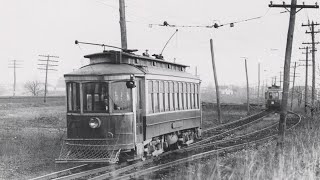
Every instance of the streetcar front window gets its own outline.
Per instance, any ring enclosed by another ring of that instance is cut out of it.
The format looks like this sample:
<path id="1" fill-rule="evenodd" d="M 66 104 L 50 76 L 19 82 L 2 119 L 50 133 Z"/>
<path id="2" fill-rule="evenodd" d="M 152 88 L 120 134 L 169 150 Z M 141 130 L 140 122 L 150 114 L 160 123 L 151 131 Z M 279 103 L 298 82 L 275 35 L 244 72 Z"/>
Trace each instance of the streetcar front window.
<path id="1" fill-rule="evenodd" d="M 83 83 L 82 87 L 83 93 L 83 108 L 84 112 L 109 112 L 109 101 L 108 84 L 106 83 Z"/>
<path id="2" fill-rule="evenodd" d="M 269 92 L 269 99 L 279 99 L 279 93 L 277 92 Z"/>
<path id="3" fill-rule="evenodd" d="M 86 113 L 92 112 L 109 113 L 115 113 L 132 112 L 132 106 L 131 89 L 127 89 L 126 82 L 113 82 L 108 84 L 107 82 L 91 82 L 82 84 L 83 104 L 83 111 Z"/>
<path id="4" fill-rule="evenodd" d="M 72 82 L 68 82 L 67 85 L 67 108 L 69 112 L 80 112 L 80 84 L 78 83 Z"/>

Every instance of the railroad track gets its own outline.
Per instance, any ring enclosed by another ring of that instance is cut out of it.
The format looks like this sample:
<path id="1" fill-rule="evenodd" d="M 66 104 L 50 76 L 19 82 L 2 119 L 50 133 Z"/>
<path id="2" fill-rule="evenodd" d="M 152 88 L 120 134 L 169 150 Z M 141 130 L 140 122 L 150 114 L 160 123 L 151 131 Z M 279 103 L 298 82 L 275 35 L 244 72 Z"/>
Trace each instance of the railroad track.
<path id="1" fill-rule="evenodd" d="M 64 179 L 106 179 L 118 176 L 124 172 L 130 171 L 138 167 L 144 166 L 160 159 L 165 158 L 171 155 L 184 153 L 193 151 L 199 148 L 206 149 L 210 147 L 210 143 L 221 140 L 226 137 L 234 131 L 249 125 L 260 120 L 271 113 L 273 113 L 269 111 L 263 111 L 256 114 L 245 118 L 216 127 L 205 130 L 204 133 L 206 136 L 211 135 L 211 137 L 195 143 L 191 146 L 162 154 L 157 158 L 151 158 L 144 161 L 139 162 L 129 165 L 128 163 L 124 163 L 113 165 L 96 167 L 96 168 L 87 169 L 83 167 L 79 167 L 73 168 L 63 171 L 54 173 L 34 179 L 34 180 L 53 179 L 59 180 Z M 82 168 L 82 170 L 78 169 Z M 221 130 L 226 129 L 223 131 Z"/>
<path id="2" fill-rule="evenodd" d="M 203 130 L 204 137 L 205 136 L 212 136 L 226 132 L 227 130 L 231 130 L 239 127 L 242 125 L 249 124 L 253 122 L 262 117 L 264 117 L 269 114 L 275 112 L 273 111 L 264 110 L 256 114 L 254 114 L 250 116 L 242 118 L 238 120 L 234 121 L 211 128 Z"/>
<path id="3" fill-rule="evenodd" d="M 249 145 L 262 143 L 268 140 L 274 139 L 277 135 L 277 129 L 278 123 L 275 123 L 261 130 L 260 130 L 238 137 L 218 142 L 214 142 L 205 144 L 200 148 L 199 146 L 196 148 L 205 149 L 207 148 L 211 150 L 204 150 L 203 152 L 192 154 L 194 155 L 187 154 L 187 157 L 181 158 L 174 160 L 173 161 L 171 157 L 169 162 L 164 162 L 158 161 L 156 165 L 151 163 L 150 168 L 146 165 L 138 170 L 125 171 L 121 173 L 116 177 L 112 176 L 106 177 L 108 176 L 100 176 L 93 179 L 126 179 L 137 178 L 150 173 L 174 167 L 174 166 L 196 160 L 198 159 L 207 158 L 210 156 L 217 156 L 218 154 L 222 154 L 239 150 L 248 147 Z M 288 130 L 293 128 L 300 123 L 301 119 L 300 115 L 293 113 L 298 118 L 288 118 L 287 123 L 289 127 Z M 262 138 L 259 136 L 260 134 L 265 136 Z"/>

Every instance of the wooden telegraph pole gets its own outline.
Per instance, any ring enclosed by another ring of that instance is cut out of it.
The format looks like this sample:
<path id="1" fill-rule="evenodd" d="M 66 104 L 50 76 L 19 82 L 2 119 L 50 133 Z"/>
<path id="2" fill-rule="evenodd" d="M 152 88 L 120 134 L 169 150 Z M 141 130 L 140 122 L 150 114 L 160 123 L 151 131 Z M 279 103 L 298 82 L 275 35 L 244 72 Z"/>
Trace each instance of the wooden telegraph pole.
<path id="1" fill-rule="evenodd" d="M 308 60 L 309 48 L 307 45 L 306 47 L 300 48 L 298 49 L 304 49 L 306 50 L 305 55 L 306 53 L 306 59 L 304 60 L 298 60 L 301 61 L 305 61 L 305 64 L 303 65 L 299 65 L 301 66 L 305 66 L 305 96 L 304 94 L 305 98 L 305 103 L 304 110 L 306 114 L 307 112 L 308 96 L 308 68 L 309 64 L 308 64 L 310 60 Z"/>
<path id="2" fill-rule="evenodd" d="M 126 26 L 125 9 L 125 4 L 124 0 L 119 0 L 119 6 L 120 18 L 120 22 L 121 38 L 121 45 L 122 49 L 127 49 L 127 39 Z"/>
<path id="3" fill-rule="evenodd" d="M 281 83 L 282 85 L 282 79 L 281 81 L 282 77 L 282 71 L 280 71 L 280 77 L 279 75 L 280 85 L 279 84 L 280 88 L 282 87 Z"/>
<path id="4" fill-rule="evenodd" d="M 14 77 L 13 90 L 13 96 L 15 96 L 16 92 L 16 70 L 17 68 L 21 68 L 23 67 L 19 67 L 22 65 L 17 63 L 17 62 L 21 62 L 23 61 L 15 60 L 11 60 L 12 63 L 9 64 L 8 68 L 12 68 L 14 72 L 12 73 L 14 73 Z"/>
<path id="5" fill-rule="evenodd" d="M 216 89 L 216 93 L 217 105 L 218 119 L 220 124 L 222 123 L 221 116 L 220 100 L 220 95 L 218 82 L 217 77 L 215 62 L 214 58 L 213 43 L 212 39 L 210 39 L 211 54 L 212 60 L 213 71 L 215 84 Z"/>
<path id="6" fill-rule="evenodd" d="M 306 31 L 307 34 L 311 34 L 312 40 L 312 42 L 310 43 L 311 42 L 305 43 L 301 43 L 303 44 L 312 44 L 312 76 L 312 87 L 311 104 L 311 115 L 313 118 L 315 106 L 314 100 L 315 100 L 315 68 L 316 64 L 315 63 L 315 44 L 319 44 L 319 42 L 315 42 L 315 33 L 319 33 L 320 31 L 315 32 L 314 30 L 314 26 L 320 25 L 320 24 L 316 23 L 315 23 L 312 21 L 311 25 L 308 21 L 308 24 L 302 24 L 302 26 L 311 26 L 311 30 L 310 32 Z"/>
<path id="7" fill-rule="evenodd" d="M 45 76 L 45 84 L 44 99 L 44 103 L 46 103 L 47 87 L 48 71 L 57 71 L 57 70 L 52 68 L 52 67 L 57 66 L 59 65 L 52 64 L 50 63 L 59 62 L 59 61 L 54 60 L 50 60 L 50 58 L 59 58 L 58 56 L 44 55 L 38 55 L 41 57 L 45 57 L 48 59 L 44 60 L 40 59 L 37 61 L 41 61 L 46 63 L 44 64 L 37 64 L 41 67 L 37 68 L 40 70 L 45 70 L 46 75 Z"/>
<path id="8" fill-rule="evenodd" d="M 258 64 L 258 95 L 257 93 L 258 104 L 260 104 L 259 98 L 260 90 L 260 61 Z"/>
<path id="9" fill-rule="evenodd" d="M 291 100 L 291 106 L 290 110 L 292 111 L 293 102 L 294 96 L 294 88 L 296 73 L 296 62 L 294 62 L 294 68 L 293 83 L 292 89 Z"/>
<path id="10" fill-rule="evenodd" d="M 291 62 L 292 44 L 294 32 L 295 18 L 297 12 L 304 8 L 319 8 L 319 6 L 317 5 L 297 5 L 297 0 L 291 0 L 291 4 L 272 4 L 272 1 L 269 5 L 269 7 L 290 9 L 290 13 L 289 26 L 288 30 L 286 47 L 285 58 L 284 66 L 283 89 L 283 95 L 281 105 L 280 117 L 279 126 L 279 133 L 278 137 L 277 146 L 278 147 L 277 152 L 279 152 L 279 150 L 282 155 L 283 150 L 283 146 L 285 133 L 286 123 L 287 108 L 288 98 L 289 85 L 290 77 L 290 64 Z M 297 8 L 300 8 L 300 10 L 296 11 Z"/>
<path id="11" fill-rule="evenodd" d="M 250 109 L 249 98 L 249 85 L 248 78 L 247 63 L 247 57 L 241 57 L 245 59 L 245 67 L 246 77 L 247 91 L 247 115 L 251 114 L 250 113 Z"/>
<path id="12" fill-rule="evenodd" d="M 249 98 L 249 85 L 248 78 L 247 63 L 247 59 L 245 59 L 245 67 L 246 75 L 247 89 L 247 112 L 248 116 L 250 113 Z"/>

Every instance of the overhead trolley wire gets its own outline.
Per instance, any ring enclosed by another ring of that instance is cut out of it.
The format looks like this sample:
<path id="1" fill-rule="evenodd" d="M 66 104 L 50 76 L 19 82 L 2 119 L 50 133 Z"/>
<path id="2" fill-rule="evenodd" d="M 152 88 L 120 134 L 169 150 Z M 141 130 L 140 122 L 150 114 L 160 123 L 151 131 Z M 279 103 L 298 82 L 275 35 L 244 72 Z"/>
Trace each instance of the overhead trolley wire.
<path id="1" fill-rule="evenodd" d="M 168 21 L 164 21 L 163 24 L 149 24 L 149 27 L 156 26 L 174 27 L 177 28 L 177 27 L 186 28 L 218 28 L 222 26 L 229 25 L 231 26 L 229 27 L 234 27 L 234 24 L 245 22 L 261 19 L 266 16 L 271 8 L 268 8 L 266 12 L 263 15 L 246 19 L 232 22 L 223 24 L 214 23 L 213 25 L 181 25 L 169 24 Z M 279 13 L 274 13 L 277 14 L 288 13 L 286 12 L 288 11 L 282 11 Z"/>

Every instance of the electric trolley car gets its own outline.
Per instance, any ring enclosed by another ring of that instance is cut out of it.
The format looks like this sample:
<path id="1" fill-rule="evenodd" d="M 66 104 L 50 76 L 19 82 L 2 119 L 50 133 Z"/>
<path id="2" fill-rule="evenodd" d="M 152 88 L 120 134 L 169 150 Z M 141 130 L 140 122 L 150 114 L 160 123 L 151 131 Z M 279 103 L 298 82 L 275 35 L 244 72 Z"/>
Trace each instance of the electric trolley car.
<path id="1" fill-rule="evenodd" d="M 90 59 L 90 64 L 65 75 L 67 98 L 67 136 L 63 142 L 61 151 L 56 163 L 71 162 L 115 163 L 119 161 L 142 159 L 148 156 L 155 156 L 169 150 L 190 144 L 197 138 L 201 138 L 201 128 L 202 120 L 200 108 L 200 77 L 185 72 L 188 66 L 166 61 L 162 59 L 153 58 L 146 55 L 142 56 L 124 51 L 115 51 L 111 50 L 84 56 Z"/>
<path id="2" fill-rule="evenodd" d="M 282 97 L 282 88 L 281 90 L 280 86 L 273 85 L 270 87 L 268 87 L 267 91 L 265 93 L 266 107 L 267 109 L 271 109 L 280 110 Z"/>

